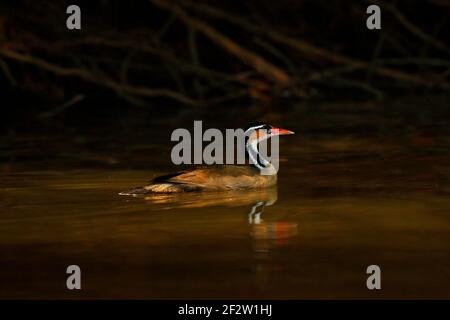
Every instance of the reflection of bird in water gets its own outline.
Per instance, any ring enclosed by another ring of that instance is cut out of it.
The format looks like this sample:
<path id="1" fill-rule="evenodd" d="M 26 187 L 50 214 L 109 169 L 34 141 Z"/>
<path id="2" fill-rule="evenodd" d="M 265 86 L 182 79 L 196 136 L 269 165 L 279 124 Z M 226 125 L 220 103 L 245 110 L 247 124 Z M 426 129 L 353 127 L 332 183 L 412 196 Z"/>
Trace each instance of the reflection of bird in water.
<path id="1" fill-rule="evenodd" d="M 257 147 L 259 143 L 274 136 L 293 134 L 293 132 L 288 130 L 273 127 L 263 123 L 259 123 L 251 126 L 247 129 L 246 134 L 248 137 L 245 147 L 246 152 L 249 158 L 253 160 L 251 165 L 225 165 L 207 166 L 199 167 L 184 171 L 155 178 L 150 185 L 144 186 L 120 193 L 120 195 L 135 195 L 155 193 L 180 193 L 194 191 L 216 191 L 245 190 L 263 188 L 272 186 L 276 184 L 277 176 L 277 171 L 271 162 L 260 155 Z M 264 169 L 268 174 L 263 176 L 260 171 Z"/>
<path id="2" fill-rule="evenodd" d="M 271 248 L 288 244 L 290 238 L 295 237 L 298 233 L 298 227 L 297 223 L 286 222 L 282 221 L 274 221 L 266 222 L 262 220 L 261 216 L 265 207 L 272 205 L 274 202 L 259 201 L 253 206 L 249 214 L 249 223 L 251 227 L 251 235 L 254 241 L 254 247 L 256 252 L 268 252 Z"/>
<path id="3" fill-rule="evenodd" d="M 266 291 L 272 272 L 278 273 L 284 267 L 275 261 L 271 253 L 278 248 L 289 245 L 291 239 L 297 236 L 298 232 L 298 224 L 284 221 L 263 221 L 262 214 L 265 208 L 274 204 L 277 199 L 273 201 L 259 201 L 254 204 L 251 209 L 248 218 L 250 233 L 255 261 L 254 267 L 255 273 L 255 279 L 259 288 Z"/>
<path id="4" fill-rule="evenodd" d="M 267 222 L 262 219 L 262 215 L 265 208 L 273 205 L 277 202 L 278 194 L 276 186 L 272 187 L 252 190 L 236 191 L 189 193 L 152 193 L 144 195 L 141 198 L 162 209 L 202 208 L 215 206 L 228 207 L 241 207 L 251 205 L 248 215 L 248 222 L 251 229 L 250 233 L 253 239 L 260 244 L 255 243 L 257 247 L 263 248 L 272 247 L 275 245 L 282 245 L 289 238 L 297 234 L 297 224 L 279 221 L 271 221 Z"/>
<path id="5" fill-rule="evenodd" d="M 277 202 L 278 196 L 277 188 L 275 186 L 269 188 L 241 191 L 213 192 L 191 193 L 155 194 L 148 194 L 142 197 L 142 198 L 163 209 L 194 208 L 201 208 L 217 206 L 226 207 L 239 207 L 251 205 L 248 215 L 248 221 L 250 228 L 250 234 L 254 241 L 255 251 L 267 251 L 271 248 L 277 246 L 282 246 L 288 242 L 290 238 L 297 235 L 297 224 L 284 221 L 264 221 L 262 215 L 265 208 L 273 205 Z"/>
<path id="6" fill-rule="evenodd" d="M 254 204 L 251 209 L 248 216 L 248 221 L 252 229 L 252 237 L 256 240 L 276 240 L 278 244 L 282 244 L 285 240 L 293 236 L 297 235 L 297 223 L 281 222 L 282 221 L 274 222 L 264 222 L 261 217 L 263 212 L 265 208 L 274 204 L 277 200 L 277 198 L 271 198 L 273 199 L 259 201 Z"/>
<path id="7" fill-rule="evenodd" d="M 256 203 L 267 203 L 267 205 L 271 205 L 277 201 L 277 188 L 275 187 L 261 189 L 240 191 L 214 192 L 190 193 L 158 194 L 149 194 L 142 197 L 153 204 L 160 205 L 163 209 L 186 208 L 200 208 L 213 206 L 236 207 L 249 205 L 253 205 L 252 210 Z"/>
<path id="8" fill-rule="evenodd" d="M 225 207 L 241 207 L 251 205 L 248 215 L 249 235 L 252 240 L 252 245 L 254 257 L 254 265 L 255 275 L 258 287 L 266 288 L 272 273 L 283 268 L 276 261 L 273 261 L 271 253 L 278 248 L 288 245 L 290 240 L 297 236 L 298 232 L 298 224 L 284 221 L 274 221 L 273 217 L 267 221 L 263 221 L 262 214 L 265 208 L 274 205 L 277 201 L 278 195 L 276 186 L 268 188 L 240 191 L 185 193 L 169 193 L 163 194 L 152 193 L 143 195 L 142 199 L 160 207 L 160 209 L 201 208 L 218 206 Z"/>

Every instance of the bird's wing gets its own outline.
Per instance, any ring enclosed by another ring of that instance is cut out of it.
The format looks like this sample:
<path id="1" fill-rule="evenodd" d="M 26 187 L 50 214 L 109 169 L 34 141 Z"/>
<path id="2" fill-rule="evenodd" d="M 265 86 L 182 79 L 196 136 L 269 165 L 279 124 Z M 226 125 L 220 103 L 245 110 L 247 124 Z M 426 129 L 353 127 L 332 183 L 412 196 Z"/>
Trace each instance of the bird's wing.
<path id="1" fill-rule="evenodd" d="M 197 169 L 192 169 L 181 172 L 168 177 L 165 181 L 174 183 L 185 184 L 196 185 L 201 186 L 209 182 L 210 182 L 211 178 L 212 170 L 208 170 L 207 168 L 195 168 Z"/>
<path id="2" fill-rule="evenodd" d="M 251 168 L 247 166 L 208 166 L 189 170 L 175 174 L 164 176 L 168 178 L 162 181 L 181 184 L 186 184 L 196 186 L 208 186 L 212 188 L 217 188 L 221 189 L 229 187 L 240 188 L 246 188 L 251 186 L 258 182 L 257 177 L 255 180 L 255 175 Z"/>

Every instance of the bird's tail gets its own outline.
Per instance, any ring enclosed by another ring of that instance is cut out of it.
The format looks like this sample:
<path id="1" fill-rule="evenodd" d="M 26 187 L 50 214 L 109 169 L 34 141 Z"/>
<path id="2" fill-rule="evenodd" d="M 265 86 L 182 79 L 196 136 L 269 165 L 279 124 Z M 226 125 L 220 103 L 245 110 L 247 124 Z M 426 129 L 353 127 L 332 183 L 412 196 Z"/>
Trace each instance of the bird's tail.
<path id="1" fill-rule="evenodd" d="M 130 196 L 137 195 L 147 194 L 150 192 L 143 187 L 138 187 L 130 190 L 124 191 L 117 194 L 122 195 Z"/>

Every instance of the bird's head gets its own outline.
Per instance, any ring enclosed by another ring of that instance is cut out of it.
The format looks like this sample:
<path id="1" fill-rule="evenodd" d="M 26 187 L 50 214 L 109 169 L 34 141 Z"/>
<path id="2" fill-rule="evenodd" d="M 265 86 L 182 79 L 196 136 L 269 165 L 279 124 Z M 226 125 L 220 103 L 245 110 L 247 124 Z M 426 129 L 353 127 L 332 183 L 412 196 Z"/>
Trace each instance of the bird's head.
<path id="1" fill-rule="evenodd" d="M 245 132 L 248 137 L 247 144 L 251 144 L 258 143 L 269 138 L 274 136 L 287 135 L 294 134 L 294 132 L 289 130 L 284 129 L 275 127 L 262 122 L 256 122 L 258 123 L 253 123 L 247 128 Z"/>

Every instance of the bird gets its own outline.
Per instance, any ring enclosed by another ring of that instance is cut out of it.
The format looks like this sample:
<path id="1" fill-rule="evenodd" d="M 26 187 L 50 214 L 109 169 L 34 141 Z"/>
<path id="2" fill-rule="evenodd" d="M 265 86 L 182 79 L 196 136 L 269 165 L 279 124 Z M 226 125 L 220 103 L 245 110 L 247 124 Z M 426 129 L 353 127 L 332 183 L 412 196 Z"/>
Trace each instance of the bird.
<path id="1" fill-rule="evenodd" d="M 246 153 L 252 161 L 248 164 L 242 165 L 230 165 L 226 164 L 222 165 L 197 166 L 186 170 L 156 177 L 149 184 L 126 191 L 120 192 L 119 195 L 127 195 L 136 196 L 150 194 L 165 194 L 191 192 L 228 191 L 235 190 L 249 190 L 265 188 L 276 185 L 277 181 L 277 171 L 270 162 L 259 154 L 257 144 L 274 136 L 295 134 L 293 131 L 275 127 L 262 122 L 250 124 L 245 133 L 248 138 L 245 143 L 245 149 Z M 261 169 L 266 169 L 269 174 L 261 174 Z"/>

